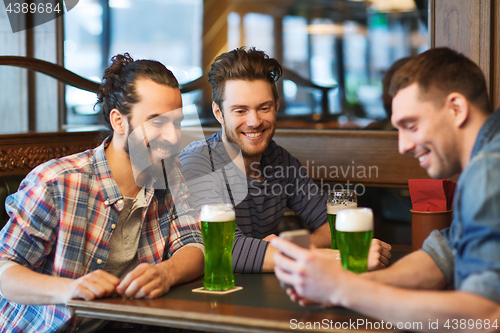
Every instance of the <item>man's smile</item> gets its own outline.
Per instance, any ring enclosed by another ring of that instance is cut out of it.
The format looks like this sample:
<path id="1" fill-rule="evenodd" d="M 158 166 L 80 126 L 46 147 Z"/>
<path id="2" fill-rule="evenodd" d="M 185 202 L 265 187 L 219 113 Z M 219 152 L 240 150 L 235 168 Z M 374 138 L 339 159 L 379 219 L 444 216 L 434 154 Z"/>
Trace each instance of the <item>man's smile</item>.
<path id="1" fill-rule="evenodd" d="M 265 130 L 257 132 L 243 132 L 241 133 L 247 137 L 247 138 L 252 139 L 259 139 L 261 137 Z"/>
<path id="2" fill-rule="evenodd" d="M 427 166 L 428 166 L 430 154 L 430 151 L 426 151 L 426 152 L 421 154 L 415 157 L 418 159 L 420 166 L 424 168 Z"/>

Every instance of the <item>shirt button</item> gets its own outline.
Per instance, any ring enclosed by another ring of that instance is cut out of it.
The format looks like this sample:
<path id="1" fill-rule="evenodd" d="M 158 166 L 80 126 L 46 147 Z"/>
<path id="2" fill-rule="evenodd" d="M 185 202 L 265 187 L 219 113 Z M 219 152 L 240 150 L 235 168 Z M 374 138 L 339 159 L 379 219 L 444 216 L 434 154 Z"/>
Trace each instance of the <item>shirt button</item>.
<path id="1" fill-rule="evenodd" d="M 123 202 L 122 198 L 121 200 L 120 198 L 118 201 L 119 204 L 122 204 Z"/>
<path id="2" fill-rule="evenodd" d="M 96 263 L 97 261 L 97 264 L 100 264 L 98 265 L 102 264 L 102 259 L 97 259 Z"/>
<path id="3" fill-rule="evenodd" d="M 117 228 L 116 227 L 116 224 L 112 224 L 111 227 L 113 229 Z"/>
<path id="4" fill-rule="evenodd" d="M 109 205 L 109 201 L 107 198 L 104 203 L 105 205 Z"/>

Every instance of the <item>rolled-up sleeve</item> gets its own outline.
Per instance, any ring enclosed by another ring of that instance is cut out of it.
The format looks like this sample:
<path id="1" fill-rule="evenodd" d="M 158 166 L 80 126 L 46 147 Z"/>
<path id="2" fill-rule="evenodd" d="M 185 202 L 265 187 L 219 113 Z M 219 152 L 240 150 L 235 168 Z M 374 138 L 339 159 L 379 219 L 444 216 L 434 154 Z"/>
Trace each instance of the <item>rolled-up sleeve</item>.
<path id="1" fill-rule="evenodd" d="M 498 182 L 498 170 L 500 170 L 500 153 L 484 153 L 476 156 L 469 164 L 460 177 L 454 199 L 454 219 L 451 227 L 440 232 L 434 230 L 423 245 L 422 250 L 431 256 L 443 273 L 449 285 L 460 291 L 472 293 L 500 303 L 500 186 Z"/>
<path id="2" fill-rule="evenodd" d="M 456 233 L 456 277 L 460 282 L 457 289 L 477 294 L 494 301 L 500 304 L 500 185 L 498 181 L 498 173 L 500 169 L 500 153 L 482 153 L 473 159 L 463 176 L 464 182 L 463 190 L 459 194 L 461 228 Z"/>
<path id="3" fill-rule="evenodd" d="M 454 264 L 455 258 L 452 252 L 444 235 L 448 235 L 450 229 L 446 229 L 441 232 L 437 230 L 434 230 L 425 241 L 423 245 L 421 250 L 427 253 L 434 261 L 443 274 L 446 280 L 448 286 L 452 285 L 454 281 Z"/>

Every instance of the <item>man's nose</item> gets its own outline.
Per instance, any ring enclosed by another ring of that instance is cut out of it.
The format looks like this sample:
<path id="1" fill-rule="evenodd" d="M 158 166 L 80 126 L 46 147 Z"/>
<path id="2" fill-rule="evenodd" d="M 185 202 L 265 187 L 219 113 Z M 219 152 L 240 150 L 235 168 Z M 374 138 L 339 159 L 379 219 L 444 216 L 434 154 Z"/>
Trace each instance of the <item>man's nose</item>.
<path id="1" fill-rule="evenodd" d="M 259 113 L 255 110 L 253 110 L 249 112 L 246 119 L 246 125 L 249 127 L 254 128 L 258 128 L 262 123 L 262 118 L 261 120 Z"/>
<path id="2" fill-rule="evenodd" d="M 410 152 L 415 149 L 415 144 L 411 138 L 405 132 L 400 130 L 398 133 L 398 149 L 400 154 L 405 154 Z"/>
<path id="3" fill-rule="evenodd" d="M 172 123 L 167 123 L 162 126 L 161 131 L 161 138 L 164 142 L 168 142 L 172 145 L 176 145 L 180 142 L 181 138 L 181 131 Z"/>

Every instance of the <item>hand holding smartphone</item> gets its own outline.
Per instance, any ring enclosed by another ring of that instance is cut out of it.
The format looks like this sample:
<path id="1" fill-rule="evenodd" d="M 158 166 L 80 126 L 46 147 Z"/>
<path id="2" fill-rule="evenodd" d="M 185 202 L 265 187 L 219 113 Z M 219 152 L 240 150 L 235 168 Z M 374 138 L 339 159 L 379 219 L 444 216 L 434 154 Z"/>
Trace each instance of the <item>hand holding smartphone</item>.
<path id="1" fill-rule="evenodd" d="M 279 236 L 280 237 L 289 241 L 295 244 L 304 248 L 309 248 L 310 244 L 310 234 L 309 230 L 305 229 L 298 229 L 300 230 L 295 230 L 285 231 L 280 233 Z M 282 282 L 280 282 L 280 286 L 284 289 L 293 287 Z"/>

